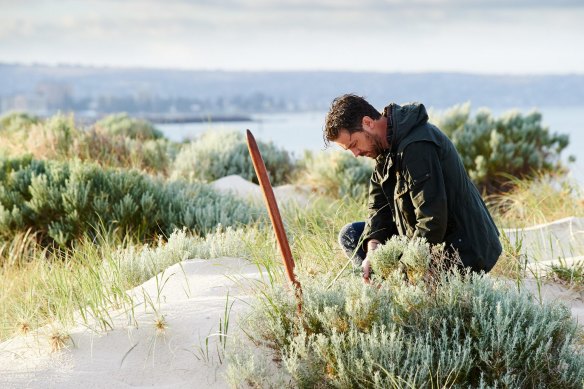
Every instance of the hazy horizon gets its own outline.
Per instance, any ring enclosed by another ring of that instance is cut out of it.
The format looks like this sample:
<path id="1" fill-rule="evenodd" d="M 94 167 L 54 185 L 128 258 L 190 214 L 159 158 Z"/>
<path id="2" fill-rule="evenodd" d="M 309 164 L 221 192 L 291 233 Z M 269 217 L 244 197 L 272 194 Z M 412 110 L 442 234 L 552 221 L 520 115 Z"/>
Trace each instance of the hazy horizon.
<path id="1" fill-rule="evenodd" d="M 93 64 L 89 64 L 69 62 L 21 62 L 0 61 L 0 66 L 48 67 L 48 68 L 71 67 L 102 70 L 112 69 L 119 70 L 135 70 L 139 71 L 144 70 L 200 72 L 251 73 L 344 73 L 367 74 L 395 74 L 414 75 L 418 74 L 422 75 L 443 74 L 481 76 L 515 76 L 519 77 L 556 76 L 584 76 L 584 70 L 579 72 L 519 73 L 485 73 L 469 71 L 369 71 L 322 69 L 283 69 L 243 70 L 212 68 L 197 68 L 145 66 L 121 65 Z"/>
<path id="2" fill-rule="evenodd" d="M 485 73 L 469 71 L 375 71 L 320 69 L 282 69 L 244 70 L 213 68 L 198 68 L 170 67 L 122 65 L 90 64 L 67 62 L 21 62 L 0 61 L 0 66 L 50 67 L 50 68 L 67 67 L 75 67 L 91 69 L 139 70 L 148 70 L 198 72 L 215 72 L 238 73 L 345 73 L 368 74 L 393 74 L 416 75 L 441 74 L 485 76 L 515 76 L 519 77 L 556 76 L 584 76 L 584 70 L 577 72 L 566 72 L 530 73 L 507 73 L 485 72 Z"/>

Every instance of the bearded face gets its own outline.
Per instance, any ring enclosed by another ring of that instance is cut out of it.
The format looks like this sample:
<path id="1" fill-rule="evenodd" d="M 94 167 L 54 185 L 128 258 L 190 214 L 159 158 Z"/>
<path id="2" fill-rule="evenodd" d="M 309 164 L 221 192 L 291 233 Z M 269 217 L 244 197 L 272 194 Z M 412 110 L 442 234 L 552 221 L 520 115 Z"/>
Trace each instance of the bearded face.
<path id="1" fill-rule="evenodd" d="M 351 133 L 346 130 L 341 130 L 338 137 L 334 142 L 342 148 L 346 150 L 350 150 L 354 155 L 356 157 L 362 156 L 374 159 L 378 156 L 383 153 L 384 149 L 382 140 L 379 136 L 364 129 L 364 130 Z"/>

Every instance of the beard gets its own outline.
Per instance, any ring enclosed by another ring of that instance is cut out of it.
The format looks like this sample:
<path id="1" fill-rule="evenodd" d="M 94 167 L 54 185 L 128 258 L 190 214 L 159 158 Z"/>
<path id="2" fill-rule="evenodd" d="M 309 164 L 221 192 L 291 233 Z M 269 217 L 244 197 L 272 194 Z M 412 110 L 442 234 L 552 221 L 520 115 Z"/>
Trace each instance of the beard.
<path id="1" fill-rule="evenodd" d="M 384 153 L 385 150 L 381 139 L 378 135 L 374 134 L 366 133 L 367 138 L 371 141 L 371 150 L 367 151 L 366 156 L 370 158 L 375 159 L 380 155 Z"/>

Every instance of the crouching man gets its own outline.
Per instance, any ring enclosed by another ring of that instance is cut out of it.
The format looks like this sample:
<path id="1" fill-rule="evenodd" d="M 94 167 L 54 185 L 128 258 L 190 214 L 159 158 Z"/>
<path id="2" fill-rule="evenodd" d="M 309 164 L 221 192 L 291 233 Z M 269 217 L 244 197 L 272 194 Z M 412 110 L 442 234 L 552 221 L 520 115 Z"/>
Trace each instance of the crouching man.
<path id="1" fill-rule="evenodd" d="M 495 264 L 502 251 L 497 228 L 476 187 L 471 181 L 453 144 L 437 127 L 429 123 L 425 106 L 417 103 L 404 105 L 390 104 L 380 113 L 364 99 L 356 95 L 348 94 L 334 99 L 326 118 L 324 136 L 326 143 L 333 142 L 353 153 L 355 157 L 364 156 L 376 160 L 376 166 L 370 181 L 368 206 L 369 214 L 366 222 L 354 222 L 344 227 L 338 238 L 347 255 L 353 258 L 354 264 L 362 267 L 364 277 L 369 278 L 370 270 L 369 254 L 394 235 L 404 235 L 410 238 L 423 237 L 431 244 L 445 243 L 446 250 L 457 251 L 464 266 L 476 272 L 489 272 Z"/>

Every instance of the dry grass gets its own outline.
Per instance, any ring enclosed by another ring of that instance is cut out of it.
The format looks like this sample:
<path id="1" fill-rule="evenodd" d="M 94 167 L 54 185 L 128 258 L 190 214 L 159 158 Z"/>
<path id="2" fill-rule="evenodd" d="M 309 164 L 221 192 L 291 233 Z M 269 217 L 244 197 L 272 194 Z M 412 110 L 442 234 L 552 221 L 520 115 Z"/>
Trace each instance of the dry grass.
<path id="1" fill-rule="evenodd" d="M 168 324 L 164 316 L 165 315 L 161 315 L 156 318 L 154 325 L 157 333 L 157 334 L 161 335 L 165 333 L 168 326 Z"/>
<path id="2" fill-rule="evenodd" d="M 25 321 L 21 321 L 23 322 L 18 323 L 17 328 L 18 333 L 22 335 L 25 335 L 29 333 L 31 329 L 31 324 Z"/>
<path id="3" fill-rule="evenodd" d="M 69 335 L 63 331 L 58 329 L 54 329 L 49 335 L 49 342 L 52 352 L 57 352 L 63 349 L 67 346 L 70 341 Z"/>
<path id="4" fill-rule="evenodd" d="M 540 176 L 531 181 L 513 180 L 512 182 L 514 189 L 504 194 L 488 196 L 487 200 L 500 227 L 510 228 L 515 227 L 523 227 L 545 223 L 572 216 L 584 217 L 584 194 L 577 184 L 561 177 Z"/>

